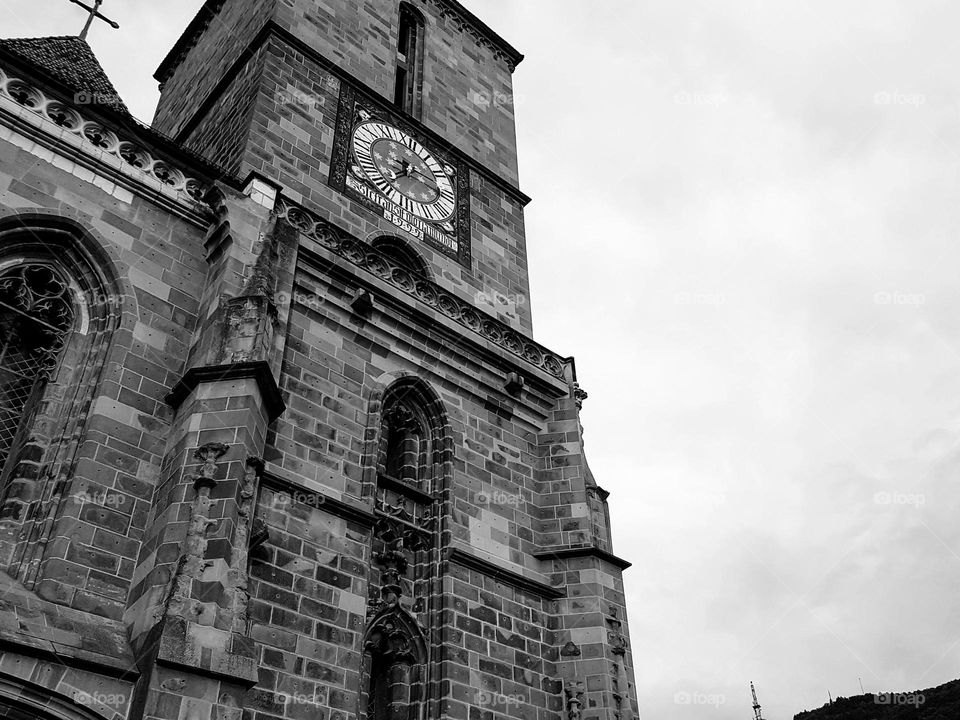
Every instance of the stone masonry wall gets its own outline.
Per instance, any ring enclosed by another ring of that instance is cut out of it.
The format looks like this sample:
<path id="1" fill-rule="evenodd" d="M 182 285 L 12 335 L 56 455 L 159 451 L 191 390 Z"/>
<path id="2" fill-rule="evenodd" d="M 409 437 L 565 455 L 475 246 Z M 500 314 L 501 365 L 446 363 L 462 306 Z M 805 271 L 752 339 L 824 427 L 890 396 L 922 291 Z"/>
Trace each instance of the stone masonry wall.
<path id="1" fill-rule="evenodd" d="M 79 501 L 63 503 L 63 518 L 43 560 L 37 591 L 41 597 L 117 620 L 122 616 L 162 455 L 171 413 L 163 398 L 179 376 L 188 347 L 204 273 L 201 256 L 201 230 L 110 183 L 94 182 L 93 174 L 63 163 L 56 164 L 31 142 L 0 136 L 0 208 L 71 218 L 94 235 L 112 260 L 125 295 L 94 300 L 115 304 L 129 317 L 114 334 L 101 380 L 86 418 L 69 491 Z"/>
<path id="2" fill-rule="evenodd" d="M 469 31 L 459 29 L 453 18 L 440 16 L 434 3 L 415 0 L 411 3 L 426 19 L 423 91 L 423 123 L 512 185 L 518 184 L 512 78 L 506 62 L 495 58 L 491 48 L 478 46 Z M 278 6 L 277 22 L 311 47 L 387 100 L 393 100 L 400 3 L 395 0 L 325 0 L 321 4 L 310 0 L 297 0 Z"/>
<path id="3" fill-rule="evenodd" d="M 277 0 L 233 0 L 222 4 L 222 8 L 210 19 L 203 32 L 203 43 L 187 48 L 182 58 L 167 78 L 161 81 L 161 95 L 153 120 L 153 127 L 171 137 L 177 137 L 184 125 L 190 121 L 230 67 L 240 58 L 242 52 L 273 13 Z"/>
<path id="4" fill-rule="evenodd" d="M 263 80 L 253 112 L 249 143 L 239 173 L 242 177 L 253 171 L 285 187 L 287 195 L 362 239 L 369 240 L 384 234 L 406 237 L 429 264 L 438 283 L 514 327 L 529 332 L 532 324 L 522 204 L 478 171 L 470 171 L 473 265 L 469 270 L 424 243 L 420 243 L 363 206 L 345 198 L 327 184 L 333 148 L 335 123 L 341 82 L 316 62 L 275 37 L 269 44 Z"/>

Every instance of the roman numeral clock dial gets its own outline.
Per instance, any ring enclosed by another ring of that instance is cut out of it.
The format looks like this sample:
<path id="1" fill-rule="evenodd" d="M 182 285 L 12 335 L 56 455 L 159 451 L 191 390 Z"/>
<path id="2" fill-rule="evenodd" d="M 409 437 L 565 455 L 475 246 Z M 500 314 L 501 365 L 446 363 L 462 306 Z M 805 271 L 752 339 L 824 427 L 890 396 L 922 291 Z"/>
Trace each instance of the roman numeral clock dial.
<path id="1" fill-rule="evenodd" d="M 356 163 L 368 182 L 393 203 L 408 212 L 431 223 L 445 224 L 454 216 L 456 209 L 456 195 L 450 176 L 453 170 L 441 164 L 427 149 L 405 132 L 385 123 L 371 121 L 360 123 L 353 132 L 352 145 Z"/>

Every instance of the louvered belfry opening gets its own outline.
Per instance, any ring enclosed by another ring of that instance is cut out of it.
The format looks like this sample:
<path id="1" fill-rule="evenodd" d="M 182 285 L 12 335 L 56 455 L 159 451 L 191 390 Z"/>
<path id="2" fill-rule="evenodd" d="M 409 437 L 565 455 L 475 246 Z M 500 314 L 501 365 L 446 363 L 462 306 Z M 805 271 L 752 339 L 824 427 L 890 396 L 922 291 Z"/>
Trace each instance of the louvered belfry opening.
<path id="1" fill-rule="evenodd" d="M 32 407 L 42 394 L 43 388 L 56 366 L 74 317 L 74 311 L 68 283 L 52 266 L 40 263 L 25 263 L 0 272 L 0 467 L 6 464 L 23 420 L 32 414 Z"/>

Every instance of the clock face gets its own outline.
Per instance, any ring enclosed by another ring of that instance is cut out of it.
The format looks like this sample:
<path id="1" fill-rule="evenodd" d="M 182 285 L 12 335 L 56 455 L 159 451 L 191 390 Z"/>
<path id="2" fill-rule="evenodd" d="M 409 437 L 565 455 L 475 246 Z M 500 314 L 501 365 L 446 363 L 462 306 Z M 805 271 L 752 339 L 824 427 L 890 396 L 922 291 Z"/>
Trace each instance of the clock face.
<path id="1" fill-rule="evenodd" d="M 416 140 L 397 128 L 381 122 L 369 121 L 357 126 L 353 134 L 353 150 L 358 165 L 368 180 L 387 198 L 409 212 L 430 222 L 441 223 L 451 219 L 456 209 L 455 192 L 447 170 Z"/>

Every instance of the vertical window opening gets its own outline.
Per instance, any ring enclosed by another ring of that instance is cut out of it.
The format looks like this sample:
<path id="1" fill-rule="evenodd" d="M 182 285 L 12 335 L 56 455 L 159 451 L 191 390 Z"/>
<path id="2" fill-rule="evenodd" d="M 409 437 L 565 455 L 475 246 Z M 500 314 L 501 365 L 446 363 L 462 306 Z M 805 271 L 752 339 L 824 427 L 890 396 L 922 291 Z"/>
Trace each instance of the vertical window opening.
<path id="1" fill-rule="evenodd" d="M 22 426 L 28 424 L 35 405 L 55 368 L 73 322 L 74 314 L 68 283 L 50 266 L 39 264 L 24 264 L 0 274 L 0 467 L 4 466 L 12 453 L 17 435 Z"/>
<path id="2" fill-rule="evenodd" d="M 403 4 L 400 9 L 394 103 L 402 111 L 419 118 L 421 113 L 421 106 L 423 55 L 423 42 L 424 26 L 422 18 L 409 5 Z"/>

